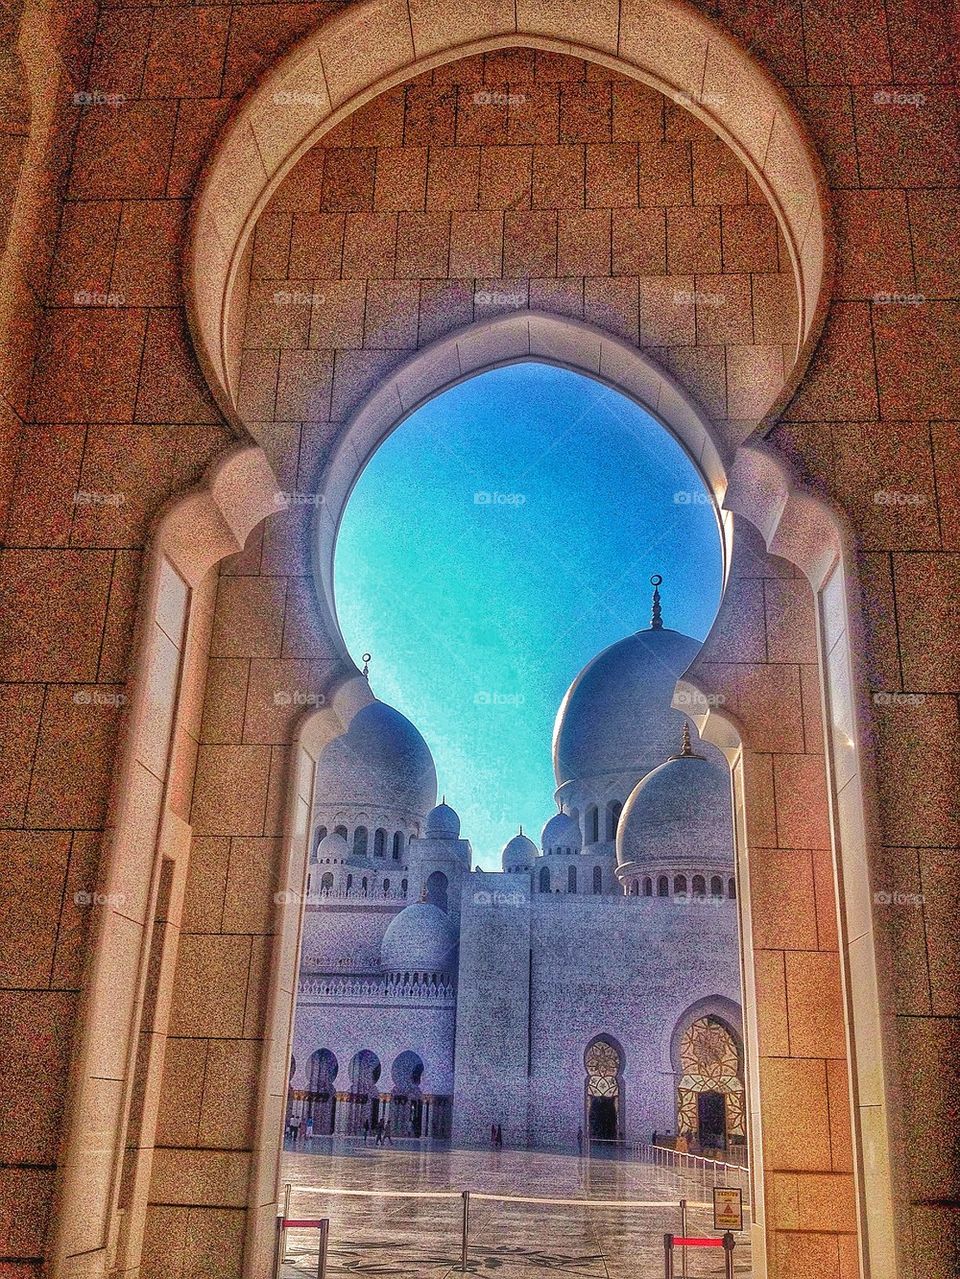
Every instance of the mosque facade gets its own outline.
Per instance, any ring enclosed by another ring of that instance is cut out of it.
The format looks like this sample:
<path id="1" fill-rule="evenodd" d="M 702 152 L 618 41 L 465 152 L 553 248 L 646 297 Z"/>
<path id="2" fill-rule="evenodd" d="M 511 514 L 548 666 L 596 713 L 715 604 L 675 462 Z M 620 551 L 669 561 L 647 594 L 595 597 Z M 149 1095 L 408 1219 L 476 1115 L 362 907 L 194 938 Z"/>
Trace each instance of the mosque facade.
<path id="1" fill-rule="evenodd" d="M 671 703 L 676 682 L 700 648 L 697 641 L 663 625 L 656 594 L 652 624 L 603 651 L 575 678 L 558 711 L 553 744 L 557 811 L 545 824 L 538 845 L 521 831 L 504 847 L 500 872 L 477 869 L 454 808 L 436 801 L 436 774 L 428 746 L 413 724 L 383 702 L 372 700 L 320 757 L 288 1107 L 314 1134 L 359 1135 L 383 1125 L 395 1139 L 430 1138 L 467 1146 L 488 1142 L 498 1126 L 505 1145 L 563 1150 L 585 1143 L 648 1142 L 654 1132 L 684 1134 L 692 1149 L 731 1150 L 745 1140 L 741 992 L 729 768 Z"/>

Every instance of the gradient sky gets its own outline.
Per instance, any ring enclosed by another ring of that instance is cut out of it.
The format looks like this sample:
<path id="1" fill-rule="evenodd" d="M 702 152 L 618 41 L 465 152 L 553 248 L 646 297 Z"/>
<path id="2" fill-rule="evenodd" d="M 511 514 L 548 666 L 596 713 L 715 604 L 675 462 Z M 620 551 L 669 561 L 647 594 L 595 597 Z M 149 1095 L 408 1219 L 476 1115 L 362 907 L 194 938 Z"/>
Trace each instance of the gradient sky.
<path id="1" fill-rule="evenodd" d="M 534 839 L 554 810 L 551 736 L 558 704 L 580 668 L 603 648 L 650 622 L 651 573 L 661 573 L 664 624 L 703 639 L 718 609 L 722 567 L 717 521 L 699 476 L 674 438 L 631 401 L 584 376 L 542 364 L 526 363 L 488 372 L 448 390 L 412 415 L 385 441 L 361 475 L 344 513 L 335 554 L 335 596 L 340 626 L 354 661 L 369 650 L 372 691 L 414 721 L 432 749 L 441 790 L 460 814 L 478 865 L 499 868 L 500 849 L 521 824 Z"/>

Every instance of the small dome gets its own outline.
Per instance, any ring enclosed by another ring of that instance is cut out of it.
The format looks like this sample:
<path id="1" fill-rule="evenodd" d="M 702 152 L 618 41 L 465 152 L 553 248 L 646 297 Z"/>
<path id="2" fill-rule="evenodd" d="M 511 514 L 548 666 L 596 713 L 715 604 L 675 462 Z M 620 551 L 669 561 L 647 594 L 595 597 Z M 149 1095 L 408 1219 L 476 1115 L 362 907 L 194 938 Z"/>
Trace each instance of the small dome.
<path id="1" fill-rule="evenodd" d="M 675 755 L 650 773 L 635 787 L 624 807 L 617 833 L 617 860 L 619 865 L 669 862 L 716 861 L 733 864 L 733 840 L 729 771 L 725 765 L 692 752 Z"/>
<path id="2" fill-rule="evenodd" d="M 520 832 L 509 840 L 502 851 L 502 867 L 504 871 L 516 870 L 530 870 L 537 856 L 538 851 L 533 841 Z"/>
<path id="3" fill-rule="evenodd" d="M 425 741 L 413 724 L 393 708 L 380 701 L 373 701 L 357 712 L 345 733 L 331 741 L 321 752 L 317 768 L 316 793 L 320 802 L 381 810 L 400 810 L 422 815 L 432 808 L 436 799 L 436 775 L 432 757 Z"/>
<path id="4" fill-rule="evenodd" d="M 456 811 L 443 801 L 428 813 L 425 822 L 425 837 L 429 839 L 458 839 L 460 834 L 460 819 Z"/>
<path id="5" fill-rule="evenodd" d="M 348 845 L 344 837 L 335 832 L 329 832 L 320 842 L 317 847 L 316 854 L 317 859 L 338 860 L 346 859 L 349 855 Z"/>
<path id="6" fill-rule="evenodd" d="M 563 812 L 558 812 L 546 823 L 541 834 L 541 847 L 545 853 L 578 853 L 582 846 L 582 835 L 578 824 L 571 816 Z"/>
<path id="7" fill-rule="evenodd" d="M 452 973 L 455 967 L 458 938 L 457 930 L 446 913 L 430 903 L 418 902 L 407 906 L 394 917 L 387 928 L 381 946 L 381 966 L 389 972 Z"/>
<path id="8" fill-rule="evenodd" d="M 553 740 L 554 769 L 558 787 L 572 780 L 585 780 L 612 775 L 628 775 L 631 783 L 646 774 L 674 750 L 684 716 L 670 707 L 677 680 L 690 665 L 701 646 L 700 642 L 673 629 L 651 627 L 614 643 L 587 664 L 569 687 L 557 714 Z"/>

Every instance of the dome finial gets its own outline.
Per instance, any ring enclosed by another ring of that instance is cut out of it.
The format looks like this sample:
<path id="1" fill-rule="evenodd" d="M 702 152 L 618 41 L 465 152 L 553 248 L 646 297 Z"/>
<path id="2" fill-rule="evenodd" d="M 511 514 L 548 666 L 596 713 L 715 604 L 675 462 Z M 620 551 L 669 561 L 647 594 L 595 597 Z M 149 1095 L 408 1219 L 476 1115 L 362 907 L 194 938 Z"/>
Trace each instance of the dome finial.
<path id="1" fill-rule="evenodd" d="M 519 826 L 518 833 L 523 836 L 523 831 L 522 822 Z"/>
<path id="2" fill-rule="evenodd" d="M 363 664 L 362 673 L 365 677 L 369 675 L 369 665 L 372 655 L 368 652 L 362 654 L 362 658 Z"/>
<path id="3" fill-rule="evenodd" d="M 658 574 L 653 574 L 650 579 L 650 583 L 654 588 L 652 602 L 651 629 L 662 629 L 662 622 L 661 607 L 659 587 L 663 580 L 662 576 Z"/>
<path id="4" fill-rule="evenodd" d="M 688 723 L 684 720 L 682 731 L 681 756 L 687 757 L 691 755 L 692 751 L 689 727 Z"/>

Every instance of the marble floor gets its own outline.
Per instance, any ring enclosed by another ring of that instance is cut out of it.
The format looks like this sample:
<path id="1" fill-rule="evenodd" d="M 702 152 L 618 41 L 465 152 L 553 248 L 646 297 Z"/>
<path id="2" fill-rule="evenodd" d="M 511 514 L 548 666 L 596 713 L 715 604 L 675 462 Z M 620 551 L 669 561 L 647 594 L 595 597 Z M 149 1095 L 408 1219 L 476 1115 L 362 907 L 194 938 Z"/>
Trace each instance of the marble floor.
<path id="1" fill-rule="evenodd" d="M 632 1161 L 523 1151 L 423 1149 L 416 1145 L 381 1148 L 328 1141 L 284 1154 L 280 1181 L 291 1183 L 291 1216 L 330 1218 L 329 1279 L 350 1274 L 389 1276 L 393 1279 L 455 1279 L 460 1273 L 462 1190 L 471 1190 L 468 1273 L 505 1279 L 543 1279 L 557 1273 L 589 1279 L 659 1279 L 663 1274 L 663 1233 L 679 1230 L 679 1197 L 688 1198 L 688 1233 L 712 1234 L 712 1213 L 700 1182 Z M 316 1274 L 318 1257 L 316 1231 L 289 1231 L 283 1279 Z M 724 1274 L 721 1249 L 701 1249 L 688 1252 L 689 1279 Z M 589 1208 L 578 1203 L 526 1203 L 480 1198 L 481 1194 L 591 1201 Z M 734 1264 L 737 1275 L 751 1274 L 748 1235 L 739 1235 Z M 452 1192 L 448 1197 L 414 1197 L 408 1192 Z M 329 1193 L 333 1189 L 364 1194 Z"/>

